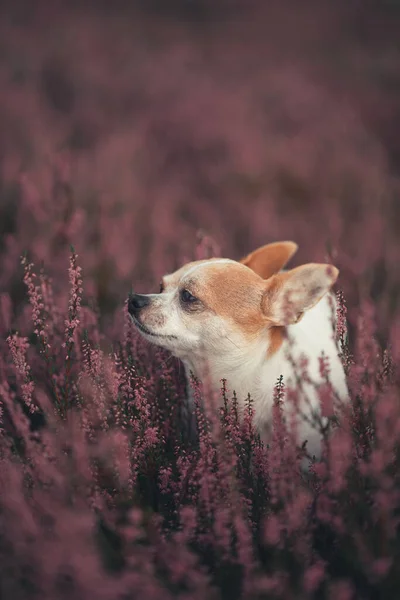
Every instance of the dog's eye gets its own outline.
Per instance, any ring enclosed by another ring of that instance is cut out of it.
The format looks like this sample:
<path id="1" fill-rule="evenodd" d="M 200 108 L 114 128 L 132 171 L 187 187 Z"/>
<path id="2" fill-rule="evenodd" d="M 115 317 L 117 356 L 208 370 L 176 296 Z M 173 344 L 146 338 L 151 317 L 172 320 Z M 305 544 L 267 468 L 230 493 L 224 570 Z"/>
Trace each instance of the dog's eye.
<path id="1" fill-rule="evenodd" d="M 184 289 L 183 288 L 180 295 L 182 302 L 187 303 L 192 303 L 197 301 L 197 298 L 192 295 L 188 290 Z"/>
<path id="2" fill-rule="evenodd" d="M 165 288 L 163 281 L 160 282 L 160 287 L 159 292 L 160 294 L 163 293 L 163 292 Z"/>

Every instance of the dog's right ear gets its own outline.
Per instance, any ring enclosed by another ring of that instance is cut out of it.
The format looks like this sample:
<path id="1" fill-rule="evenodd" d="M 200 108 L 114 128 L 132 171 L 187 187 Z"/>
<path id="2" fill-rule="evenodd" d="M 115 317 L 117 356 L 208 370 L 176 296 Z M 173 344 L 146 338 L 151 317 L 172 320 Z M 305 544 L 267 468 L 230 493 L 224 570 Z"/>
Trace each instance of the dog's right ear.
<path id="1" fill-rule="evenodd" d="M 289 241 L 283 241 L 264 245 L 246 256 L 240 262 L 252 270 L 263 279 L 267 279 L 281 270 L 288 262 L 298 249 L 298 245 L 293 242 Z"/>

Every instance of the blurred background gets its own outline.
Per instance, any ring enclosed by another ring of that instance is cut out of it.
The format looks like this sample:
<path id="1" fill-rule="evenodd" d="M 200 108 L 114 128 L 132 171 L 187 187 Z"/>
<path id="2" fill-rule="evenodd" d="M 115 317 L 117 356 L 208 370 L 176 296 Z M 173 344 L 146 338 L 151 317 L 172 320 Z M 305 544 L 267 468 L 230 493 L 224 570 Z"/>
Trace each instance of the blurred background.
<path id="1" fill-rule="evenodd" d="M 16 312 L 25 294 L 19 256 L 25 251 L 52 276 L 57 293 L 68 283 L 68 255 L 72 243 L 83 267 L 85 293 L 94 298 L 104 318 L 120 308 L 132 285 L 138 291 L 157 291 L 160 276 L 194 255 L 197 238 L 205 233 L 214 240 L 222 255 L 237 258 L 264 243 L 291 238 L 301 246 L 294 263 L 331 260 L 341 268 L 341 284 L 352 307 L 364 293 L 376 302 L 385 328 L 396 310 L 398 296 L 400 133 L 400 3 L 394 0 L 278 0 L 148 0 L 79 2 L 2 0 L 0 12 L 0 293 L 10 293 Z"/>

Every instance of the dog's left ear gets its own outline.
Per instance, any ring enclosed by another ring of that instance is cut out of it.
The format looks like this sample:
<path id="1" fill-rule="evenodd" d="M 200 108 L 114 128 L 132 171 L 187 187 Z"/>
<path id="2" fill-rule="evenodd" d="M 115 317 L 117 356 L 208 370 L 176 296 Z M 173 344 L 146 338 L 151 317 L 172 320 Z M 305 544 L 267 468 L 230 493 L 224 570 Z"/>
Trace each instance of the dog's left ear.
<path id="1" fill-rule="evenodd" d="M 337 279 L 339 272 L 333 265 L 309 263 L 283 273 L 277 273 L 264 283 L 265 287 L 262 302 L 262 312 L 273 325 L 284 326 L 296 323 L 300 320 L 305 312 L 313 307 L 330 289 Z"/>
<path id="2" fill-rule="evenodd" d="M 288 241 L 283 241 L 264 245 L 246 256 L 240 262 L 254 271 L 258 275 L 264 279 L 267 279 L 281 270 L 295 253 L 299 247 L 294 242 Z"/>

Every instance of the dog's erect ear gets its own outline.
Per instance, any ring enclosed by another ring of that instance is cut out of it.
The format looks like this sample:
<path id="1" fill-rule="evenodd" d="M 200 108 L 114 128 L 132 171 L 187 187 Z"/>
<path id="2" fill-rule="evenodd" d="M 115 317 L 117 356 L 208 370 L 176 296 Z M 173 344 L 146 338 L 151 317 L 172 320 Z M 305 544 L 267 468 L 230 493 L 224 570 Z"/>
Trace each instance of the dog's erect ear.
<path id="1" fill-rule="evenodd" d="M 304 312 L 311 308 L 327 293 L 338 277 L 339 272 L 337 268 L 331 265 L 310 263 L 293 269 L 284 273 L 279 273 L 271 277 L 265 284 L 265 289 L 262 302 L 262 309 L 264 314 L 273 325 L 283 326 L 296 323 L 302 318 Z"/>
<path id="2" fill-rule="evenodd" d="M 299 247 L 294 242 L 286 241 L 269 244 L 261 247 L 251 253 L 239 261 L 254 271 L 258 275 L 264 279 L 267 279 L 281 270 L 295 253 Z"/>

